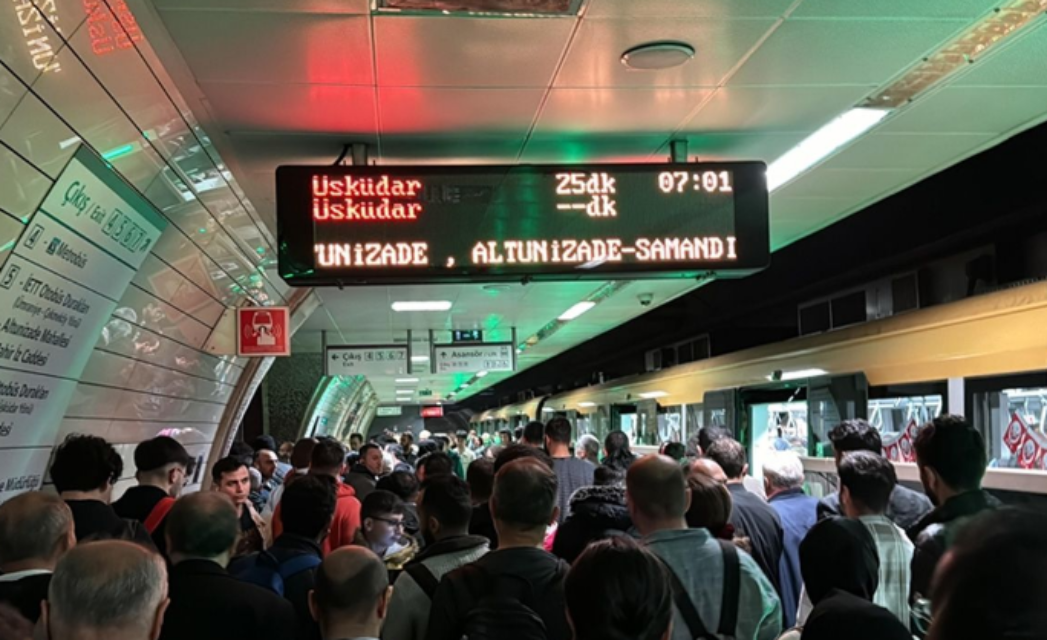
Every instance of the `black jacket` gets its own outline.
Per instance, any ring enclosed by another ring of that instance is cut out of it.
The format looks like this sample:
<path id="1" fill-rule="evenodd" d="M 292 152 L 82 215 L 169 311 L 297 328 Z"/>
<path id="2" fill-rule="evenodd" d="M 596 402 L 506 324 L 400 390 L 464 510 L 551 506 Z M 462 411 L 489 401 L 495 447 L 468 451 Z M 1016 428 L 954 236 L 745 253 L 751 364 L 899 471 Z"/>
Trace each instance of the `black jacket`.
<path id="1" fill-rule="evenodd" d="M 732 483 L 727 485 L 732 497 L 733 506 L 730 523 L 735 529 L 736 535 L 749 538 L 752 549 L 752 555 L 780 597 L 781 591 L 779 569 L 784 547 L 784 532 L 777 512 L 761 498 L 745 489 L 741 483 Z"/>
<path id="2" fill-rule="evenodd" d="M 65 500 L 73 515 L 76 538 L 78 543 L 94 540 L 115 539 L 136 542 L 151 549 L 155 548 L 150 536 L 142 524 L 136 521 L 121 518 L 109 504 L 96 500 Z"/>
<path id="3" fill-rule="evenodd" d="M 444 576 L 434 596 L 431 608 L 426 640 L 458 640 L 462 637 L 467 615 L 487 593 L 471 593 L 466 583 L 466 572 L 475 567 L 480 567 L 491 575 L 511 575 L 521 577 L 529 583 L 534 600 L 532 607 L 544 622 L 549 640 L 571 640 L 572 635 L 566 619 L 563 581 L 569 567 L 566 563 L 540 548 L 511 548 L 491 552 L 471 565 L 459 568 Z"/>
<path id="4" fill-rule="evenodd" d="M 469 530 L 470 535 L 483 536 L 489 540 L 491 550 L 497 549 L 498 543 L 498 537 L 490 510 L 489 502 L 485 502 L 473 507 Z"/>
<path id="5" fill-rule="evenodd" d="M 7 603 L 20 612 L 22 616 L 34 623 L 39 619 L 41 611 L 41 601 L 47 599 L 49 585 L 52 577 L 51 573 L 28 575 L 17 580 L 7 581 L 0 581 L 0 602 Z"/>
<path id="6" fill-rule="evenodd" d="M 358 463 L 353 465 L 351 470 L 344 478 L 345 483 L 352 487 L 355 492 L 356 498 L 362 503 L 369 493 L 375 490 L 377 482 L 376 476 L 369 471 L 363 464 Z"/>
<path id="7" fill-rule="evenodd" d="M 554 539 L 553 554 L 572 564 L 589 543 L 606 537 L 609 531 L 627 531 L 633 526 L 625 502 L 625 488 L 618 486 L 590 486 L 581 488 L 571 496 L 567 518 L 559 527 Z"/>
<path id="8" fill-rule="evenodd" d="M 907 530 L 914 526 L 933 509 L 932 503 L 924 494 L 900 485 L 895 485 L 890 497 L 886 512 L 886 516 L 902 529 Z M 834 492 L 821 499 L 817 507 L 817 515 L 818 521 L 827 517 L 843 515 L 839 504 L 839 494 Z"/>
<path id="9" fill-rule="evenodd" d="M 119 517 L 130 520 L 134 520 L 144 524 L 158 503 L 169 495 L 160 488 L 146 485 L 140 485 L 127 490 L 121 498 L 112 504 L 113 509 Z M 159 552 L 166 557 L 166 542 L 165 538 L 166 524 L 166 516 L 151 535 L 154 544 Z"/>
<path id="10" fill-rule="evenodd" d="M 911 573 L 911 593 L 914 598 L 918 594 L 926 598 L 930 596 L 930 585 L 937 564 L 951 544 L 959 530 L 972 518 L 983 511 L 998 508 L 1002 502 L 983 490 L 977 490 L 955 496 L 923 517 L 908 533 L 915 545 Z"/>
<path id="11" fill-rule="evenodd" d="M 297 621 L 297 631 L 294 637 L 300 640 L 320 640 L 321 636 L 319 627 L 309 611 L 308 595 L 315 585 L 315 568 L 298 572 L 284 581 L 284 592 L 283 597 L 291 603 L 295 610 Z M 322 559 L 322 548 L 317 542 L 296 534 L 282 533 L 268 550 L 280 564 L 302 555 L 312 555 Z M 229 573 L 238 576 L 241 570 L 251 566 L 257 561 L 258 554 L 256 553 L 238 559 L 229 565 Z"/>
<path id="12" fill-rule="evenodd" d="M 160 640 L 217 640 L 274 638 L 285 639 L 294 638 L 296 620 L 294 608 L 287 600 L 264 588 L 239 581 L 216 563 L 205 560 L 186 560 L 173 567 L 169 575 L 170 586 L 169 595 L 171 602 L 165 614 Z"/>

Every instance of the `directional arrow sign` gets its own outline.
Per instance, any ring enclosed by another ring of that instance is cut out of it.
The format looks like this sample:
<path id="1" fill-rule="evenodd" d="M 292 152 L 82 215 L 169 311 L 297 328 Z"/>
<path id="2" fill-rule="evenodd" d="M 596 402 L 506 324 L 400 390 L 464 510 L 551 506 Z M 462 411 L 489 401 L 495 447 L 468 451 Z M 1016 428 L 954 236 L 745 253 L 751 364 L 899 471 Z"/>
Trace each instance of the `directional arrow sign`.
<path id="1" fill-rule="evenodd" d="M 467 345 L 436 345 L 436 357 L 435 368 L 437 373 L 476 373 L 481 371 L 496 372 L 513 372 L 513 347 L 511 342 Z"/>
<path id="2" fill-rule="evenodd" d="M 325 352 L 325 373 L 329 376 L 341 375 L 346 376 L 362 375 L 366 376 L 383 375 L 404 375 L 408 372 L 409 366 L 406 347 L 397 345 L 368 345 L 364 346 L 328 345 Z"/>

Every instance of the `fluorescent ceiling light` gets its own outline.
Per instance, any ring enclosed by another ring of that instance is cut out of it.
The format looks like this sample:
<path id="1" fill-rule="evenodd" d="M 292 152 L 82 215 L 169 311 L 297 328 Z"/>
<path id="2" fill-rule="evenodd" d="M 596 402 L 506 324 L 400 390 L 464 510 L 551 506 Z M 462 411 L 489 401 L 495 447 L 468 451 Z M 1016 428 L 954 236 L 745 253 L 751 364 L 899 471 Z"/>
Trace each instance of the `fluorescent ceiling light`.
<path id="1" fill-rule="evenodd" d="M 391 304 L 392 309 L 397 312 L 424 311 L 448 311 L 452 306 L 452 302 L 448 301 L 398 301 Z"/>
<path id="2" fill-rule="evenodd" d="M 481 371 L 476 374 L 477 379 L 478 378 L 482 378 L 488 375 L 489 371 Z"/>
<path id="3" fill-rule="evenodd" d="M 597 403 L 585 401 L 587 402 L 579 402 L 578 405 L 580 407 L 585 407 L 587 408 L 596 406 L 596 404 Z"/>
<path id="4" fill-rule="evenodd" d="M 414 391 L 413 390 L 403 389 L 397 389 L 396 392 L 397 395 L 413 395 Z"/>
<path id="5" fill-rule="evenodd" d="M 651 399 L 663 397 L 670 395 L 668 393 L 660 390 L 655 390 L 657 391 L 646 392 L 638 394 L 640 397 L 646 399 Z"/>
<path id="6" fill-rule="evenodd" d="M 769 191 L 773 191 L 789 182 L 831 154 L 842 146 L 860 136 L 881 121 L 888 114 L 890 110 L 859 107 L 850 110 L 834 119 L 773 162 L 767 169 L 767 186 Z"/>
<path id="7" fill-rule="evenodd" d="M 780 379 L 782 381 L 788 381 L 828 375 L 828 372 L 822 369 L 812 368 L 814 369 L 806 369 L 782 372 Z M 774 380 L 773 376 L 768 376 L 768 379 Z"/>
<path id="8" fill-rule="evenodd" d="M 419 382 L 419 378 L 410 377 L 408 378 L 396 378 L 395 381 L 397 383 L 415 383 Z"/>
<path id="9" fill-rule="evenodd" d="M 563 313 L 557 318 L 561 321 L 569 321 L 575 319 L 595 307 L 596 303 L 592 301 L 583 301 L 576 304 Z"/>
<path id="10" fill-rule="evenodd" d="M 430 358 L 424 355 L 419 355 L 417 356 L 411 356 L 411 362 L 418 363 L 428 362 Z"/>

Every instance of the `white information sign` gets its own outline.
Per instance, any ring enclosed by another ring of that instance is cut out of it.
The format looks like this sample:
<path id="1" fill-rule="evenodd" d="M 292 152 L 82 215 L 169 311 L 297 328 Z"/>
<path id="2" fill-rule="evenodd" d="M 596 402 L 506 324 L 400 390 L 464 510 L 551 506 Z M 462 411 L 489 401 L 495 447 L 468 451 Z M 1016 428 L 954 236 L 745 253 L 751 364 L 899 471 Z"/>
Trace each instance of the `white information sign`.
<path id="1" fill-rule="evenodd" d="M 408 372 L 409 364 L 406 347 L 395 345 L 370 345 L 366 346 L 328 345 L 325 352 L 325 372 L 327 376 L 384 375 L 404 375 Z"/>
<path id="2" fill-rule="evenodd" d="M 488 343 L 471 345 L 451 344 L 435 345 L 435 370 L 438 374 L 463 372 L 470 373 L 476 373 L 481 371 L 494 372 L 510 372 L 514 370 L 513 343 Z"/>
<path id="3" fill-rule="evenodd" d="M 378 406 L 376 412 L 376 417 L 398 417 L 402 415 L 402 406 Z"/>
<path id="4" fill-rule="evenodd" d="M 0 387 L 0 501 L 17 492 L 38 488 L 58 429 L 78 382 L 103 328 L 133 277 L 167 224 L 148 201 L 122 181 L 107 164 L 87 148 L 81 147 L 63 170 L 0 267 Z"/>

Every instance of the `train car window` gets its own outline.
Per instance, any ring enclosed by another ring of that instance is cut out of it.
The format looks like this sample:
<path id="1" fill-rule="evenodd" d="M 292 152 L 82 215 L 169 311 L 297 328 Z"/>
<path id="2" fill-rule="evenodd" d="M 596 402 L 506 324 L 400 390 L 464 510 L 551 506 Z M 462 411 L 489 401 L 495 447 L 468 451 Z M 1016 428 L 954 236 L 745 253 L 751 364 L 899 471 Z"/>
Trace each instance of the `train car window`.
<path id="1" fill-rule="evenodd" d="M 969 380 L 966 384 L 968 393 L 967 404 L 967 413 L 975 427 L 981 431 L 986 440 L 990 468 L 1002 468 L 1036 470 L 1047 470 L 1047 436 L 1044 431 L 1047 420 L 1047 372 L 1023 375 Z"/>
<path id="2" fill-rule="evenodd" d="M 660 411 L 657 417 L 658 422 L 657 429 L 657 436 L 658 444 L 669 442 L 685 442 L 686 438 L 685 425 L 685 415 L 683 406 L 675 406 L 665 407 L 664 411 Z"/>
<path id="3" fill-rule="evenodd" d="M 924 395 L 900 396 L 870 399 L 868 411 L 870 424 L 880 431 L 884 454 L 893 461 L 915 462 L 912 444 L 919 426 L 941 415 L 945 401 L 944 396 L 940 394 Z"/>

